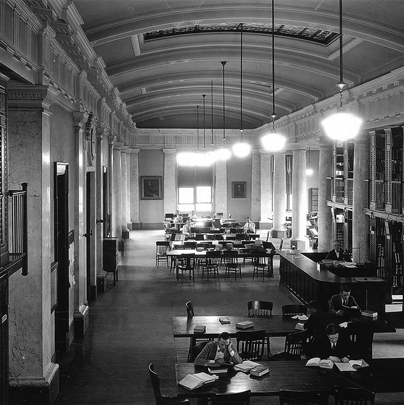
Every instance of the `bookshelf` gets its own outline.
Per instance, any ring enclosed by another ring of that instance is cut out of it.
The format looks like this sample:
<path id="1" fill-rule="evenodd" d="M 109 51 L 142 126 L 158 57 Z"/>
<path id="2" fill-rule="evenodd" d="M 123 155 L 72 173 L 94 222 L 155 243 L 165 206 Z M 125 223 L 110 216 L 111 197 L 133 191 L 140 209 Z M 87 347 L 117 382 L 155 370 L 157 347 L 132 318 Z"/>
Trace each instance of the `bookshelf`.
<path id="1" fill-rule="evenodd" d="M 309 206 L 308 204 L 309 209 L 309 213 L 312 212 L 318 212 L 318 188 L 310 188 L 309 191 Z"/>
<path id="2" fill-rule="evenodd" d="M 391 293 L 397 295 L 403 294 L 403 225 L 404 221 L 403 200 L 403 159 L 404 139 L 402 126 L 370 131 L 370 193 L 369 214 L 371 218 L 370 223 L 370 256 L 372 263 L 378 267 L 378 275 L 388 282 Z"/>

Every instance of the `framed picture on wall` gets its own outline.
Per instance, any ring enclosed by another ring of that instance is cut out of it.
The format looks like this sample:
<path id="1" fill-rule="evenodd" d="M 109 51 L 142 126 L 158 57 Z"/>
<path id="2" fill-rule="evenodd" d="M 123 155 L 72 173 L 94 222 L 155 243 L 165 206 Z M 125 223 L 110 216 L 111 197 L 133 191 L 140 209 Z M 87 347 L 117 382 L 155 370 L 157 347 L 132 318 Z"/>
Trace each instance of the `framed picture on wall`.
<path id="1" fill-rule="evenodd" d="M 141 176 L 141 199 L 146 200 L 157 200 L 162 199 L 162 176 Z"/>
<path id="2" fill-rule="evenodd" d="M 232 198 L 246 198 L 246 183 L 245 181 L 243 182 L 232 182 Z"/>

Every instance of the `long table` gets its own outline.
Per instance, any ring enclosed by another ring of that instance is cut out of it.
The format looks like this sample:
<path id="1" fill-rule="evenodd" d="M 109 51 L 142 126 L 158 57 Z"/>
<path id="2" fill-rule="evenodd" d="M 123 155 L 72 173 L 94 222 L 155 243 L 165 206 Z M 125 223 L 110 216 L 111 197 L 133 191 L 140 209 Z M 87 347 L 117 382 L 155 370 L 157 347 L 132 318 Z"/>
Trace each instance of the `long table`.
<path id="1" fill-rule="evenodd" d="M 230 324 L 221 324 L 219 320 L 222 316 L 196 316 L 192 317 L 182 316 L 172 318 L 173 326 L 173 335 L 178 338 L 185 337 L 208 337 L 206 338 L 217 337 L 222 332 L 228 332 L 231 337 L 235 337 L 237 332 L 243 331 L 236 328 L 236 323 L 244 321 L 253 321 L 254 327 L 246 330 L 248 331 L 261 330 L 266 330 L 268 336 L 277 337 L 287 336 L 289 333 L 296 332 L 295 326 L 298 321 L 281 315 L 273 315 L 265 318 L 251 317 L 229 316 Z M 204 325 L 206 328 L 206 332 L 202 334 L 194 334 L 194 327 L 197 325 Z"/>
<path id="2" fill-rule="evenodd" d="M 195 366 L 191 363 L 177 363 L 175 368 L 178 396 L 182 398 L 188 397 L 210 397 L 216 394 L 229 394 L 249 390 L 253 396 L 269 396 L 278 395 L 279 391 L 284 389 L 308 391 L 313 390 L 327 390 L 331 395 L 334 385 L 361 387 L 377 393 L 396 392 L 404 392 L 404 386 L 402 379 L 404 372 L 404 358 L 396 359 L 376 359 L 369 362 L 369 366 L 353 372 L 341 372 L 335 367 L 331 370 L 322 369 L 317 367 L 305 367 L 306 361 L 260 361 L 259 363 L 269 367 L 270 373 L 264 376 L 257 378 L 230 368 L 227 374 L 220 374 L 218 380 L 191 391 L 185 389 L 177 384 L 186 375 L 204 371 L 208 372 L 206 367 Z"/>

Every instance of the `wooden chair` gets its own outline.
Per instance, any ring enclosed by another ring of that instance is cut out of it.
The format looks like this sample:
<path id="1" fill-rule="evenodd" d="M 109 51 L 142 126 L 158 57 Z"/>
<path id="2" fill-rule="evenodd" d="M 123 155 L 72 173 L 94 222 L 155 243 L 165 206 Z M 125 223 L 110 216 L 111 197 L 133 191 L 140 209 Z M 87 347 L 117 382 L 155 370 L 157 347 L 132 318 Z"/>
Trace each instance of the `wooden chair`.
<path id="1" fill-rule="evenodd" d="M 190 404 L 190 401 L 187 399 L 180 399 L 177 397 L 172 397 L 165 395 L 161 395 L 160 384 L 160 380 L 158 374 L 154 370 L 153 363 L 149 363 L 149 373 L 152 385 L 156 403 L 156 405 Z"/>
<path id="2" fill-rule="evenodd" d="M 266 257 L 264 256 L 264 252 L 256 251 L 252 250 L 251 253 L 253 265 L 253 281 L 255 278 L 255 276 L 259 277 L 260 271 L 262 274 L 262 281 L 264 281 L 267 273 L 269 274 L 270 272 L 270 267 Z"/>
<path id="3" fill-rule="evenodd" d="M 375 393 L 361 388 L 357 388 L 338 386 L 334 386 L 334 396 L 336 405 L 358 405 L 356 404 L 365 405 L 374 405 Z"/>
<path id="4" fill-rule="evenodd" d="M 349 336 L 353 344 L 355 354 L 358 358 L 362 358 L 367 361 L 372 360 L 372 351 L 374 332 L 374 324 L 371 322 L 364 322 L 356 323 L 349 323 L 349 327 L 344 330 Z"/>
<path id="5" fill-rule="evenodd" d="M 219 281 L 220 280 L 219 273 L 219 266 L 221 262 L 221 252 L 219 251 L 214 251 L 210 252 L 206 252 L 206 259 L 205 263 L 202 264 L 202 279 L 203 279 L 206 272 L 207 277 L 208 282 L 209 280 L 211 273 L 215 279 L 216 275 Z"/>
<path id="6" fill-rule="evenodd" d="M 189 278 L 190 280 L 192 276 L 192 280 L 194 281 L 195 263 L 195 253 L 184 253 L 176 259 L 176 271 L 177 281 L 179 277 L 179 273 L 181 272 L 182 283 L 184 279 L 184 273 L 188 272 L 189 274 Z"/>
<path id="7" fill-rule="evenodd" d="M 285 316 L 305 315 L 307 315 L 307 308 L 305 305 L 297 304 L 287 304 L 282 306 L 282 315 Z"/>
<path id="8" fill-rule="evenodd" d="M 279 353 L 275 355 L 270 358 L 271 361 L 280 360 L 301 360 L 304 351 L 304 347 L 306 340 L 306 331 L 299 331 L 297 332 L 291 333 L 286 336 L 285 343 L 284 352 Z"/>
<path id="9" fill-rule="evenodd" d="M 260 361 L 264 354 L 265 345 L 267 344 L 267 335 L 265 330 L 259 330 L 255 331 L 238 332 L 236 333 L 237 347 L 237 351 L 243 360 L 256 360 Z"/>
<path id="10" fill-rule="evenodd" d="M 263 301 L 257 300 L 259 301 L 248 301 L 248 316 L 251 317 L 267 317 L 272 315 L 273 306 L 273 302 L 267 301 Z"/>
<path id="11" fill-rule="evenodd" d="M 166 262 L 167 268 L 168 266 L 168 260 L 167 251 L 169 250 L 170 242 L 168 241 L 156 241 L 156 267 L 159 267 L 159 263 L 162 262 Z"/>
<path id="12" fill-rule="evenodd" d="M 212 398 L 211 396 L 212 405 L 248 405 L 250 404 L 250 400 L 251 392 L 249 389 L 248 391 L 238 392 L 240 393 L 228 394 L 215 394 Z"/>
<path id="13" fill-rule="evenodd" d="M 184 241 L 183 245 L 185 250 L 192 250 L 196 249 L 196 244 L 198 244 L 194 241 Z"/>
<path id="14" fill-rule="evenodd" d="M 240 279 L 241 277 L 241 263 L 239 263 L 238 255 L 238 251 L 224 251 L 223 253 L 223 257 L 225 265 L 225 278 L 229 277 L 231 272 L 234 272 L 235 277 L 235 281 L 237 278 L 237 274 L 239 274 Z"/>
<path id="15" fill-rule="evenodd" d="M 279 401 L 280 405 L 327 405 L 329 396 L 328 392 L 324 391 L 305 391 L 283 390 L 279 390 Z"/>

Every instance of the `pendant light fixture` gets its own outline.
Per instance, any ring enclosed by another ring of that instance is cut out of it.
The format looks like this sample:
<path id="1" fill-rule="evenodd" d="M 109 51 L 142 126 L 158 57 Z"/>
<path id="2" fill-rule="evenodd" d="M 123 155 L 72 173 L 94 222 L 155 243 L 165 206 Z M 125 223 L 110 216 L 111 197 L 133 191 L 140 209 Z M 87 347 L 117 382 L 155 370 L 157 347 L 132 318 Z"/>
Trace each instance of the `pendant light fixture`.
<path id="1" fill-rule="evenodd" d="M 243 22 L 240 25 L 240 141 L 233 145 L 233 150 L 234 154 L 238 157 L 246 157 L 250 152 L 251 148 L 249 144 L 243 142 L 243 101 L 242 103 L 243 97 Z"/>
<path id="2" fill-rule="evenodd" d="M 274 0 L 272 0 L 272 107 L 273 107 L 271 116 L 272 122 L 272 131 L 262 137 L 261 141 L 265 150 L 273 152 L 279 151 L 283 149 L 286 142 L 286 138 L 282 135 L 275 132 L 275 120 L 277 116 L 276 114 L 275 105 L 275 49 L 274 43 L 275 37 L 275 33 L 274 14 L 275 16 L 274 7 Z"/>
<path id="3" fill-rule="evenodd" d="M 309 146 L 308 153 L 308 165 L 306 169 L 306 174 L 307 176 L 311 176 L 313 173 L 313 169 L 311 167 L 311 161 L 310 163 L 311 153 L 310 148 Z"/>
<path id="4" fill-rule="evenodd" d="M 223 138 L 224 147 L 218 149 L 216 153 L 217 159 L 222 160 L 227 160 L 231 157 L 231 153 L 229 149 L 225 147 L 226 143 L 226 138 L 225 117 L 225 69 L 226 61 L 222 61 L 221 63 L 222 67 L 222 89 L 223 111 Z"/>
<path id="5" fill-rule="evenodd" d="M 345 111 L 342 105 L 342 92 L 346 89 L 347 85 L 343 79 L 343 45 L 342 22 L 342 0 L 339 0 L 339 30 L 340 28 L 339 36 L 340 58 L 340 79 L 337 85 L 340 97 L 340 105 L 337 112 L 324 119 L 321 123 L 327 136 L 336 141 L 340 141 L 342 142 L 356 137 L 359 132 L 362 123 L 361 119 L 354 115 Z"/>

